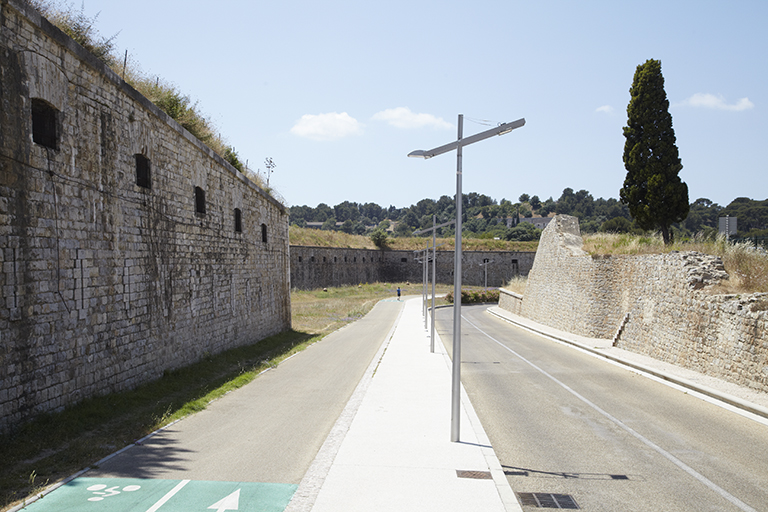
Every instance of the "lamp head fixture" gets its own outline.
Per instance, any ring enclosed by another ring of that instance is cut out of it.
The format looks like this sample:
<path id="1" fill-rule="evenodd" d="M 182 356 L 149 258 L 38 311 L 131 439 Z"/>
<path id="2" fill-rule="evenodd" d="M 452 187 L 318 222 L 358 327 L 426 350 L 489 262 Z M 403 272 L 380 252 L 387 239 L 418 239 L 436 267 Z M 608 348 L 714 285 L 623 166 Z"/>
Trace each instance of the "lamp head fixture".
<path id="1" fill-rule="evenodd" d="M 421 158 L 428 159 L 432 157 L 433 155 L 428 154 L 426 151 L 422 150 L 416 150 L 414 151 L 413 151 L 407 155 L 408 157 Z"/>

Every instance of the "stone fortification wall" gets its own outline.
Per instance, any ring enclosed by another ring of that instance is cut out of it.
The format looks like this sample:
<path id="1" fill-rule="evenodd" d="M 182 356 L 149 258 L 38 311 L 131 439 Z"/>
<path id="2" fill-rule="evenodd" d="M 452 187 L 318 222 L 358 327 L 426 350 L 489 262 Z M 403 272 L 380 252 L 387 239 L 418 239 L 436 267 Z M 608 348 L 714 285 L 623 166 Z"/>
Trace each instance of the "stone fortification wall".
<path id="1" fill-rule="evenodd" d="M 576 218 L 558 215 L 543 232 L 534 264 L 529 276 L 520 314 L 546 325 L 584 336 L 611 339 L 618 334 L 617 346 L 762 391 L 768 391 L 768 312 L 763 310 L 768 294 L 741 295 L 710 295 L 706 288 L 727 276 L 719 258 L 693 252 L 638 256 L 592 256 L 584 252 Z"/>
<path id="2" fill-rule="evenodd" d="M 412 251 L 353 249 L 300 246 L 291 246 L 291 287 L 298 289 L 313 289 L 331 286 L 352 285 L 369 282 L 422 282 L 423 266 L 417 260 L 417 255 Z M 514 276 L 527 274 L 532 266 L 535 252 L 498 252 L 462 251 L 462 282 L 469 286 L 484 286 L 486 279 L 485 268 L 487 268 L 487 286 L 492 287 L 503 286 Z M 454 252 L 437 251 L 436 282 L 448 284 L 453 283 Z M 490 262 L 485 267 L 483 262 Z"/>
<path id="3" fill-rule="evenodd" d="M 127 389 L 161 376 L 163 371 L 192 363 L 205 355 L 248 343 L 290 328 L 288 219 L 285 208 L 263 192 L 22 1 L 2 0 L 0 16 L 0 323 L 0 429 L 11 426 L 42 412 L 56 410 L 90 396 Z"/>

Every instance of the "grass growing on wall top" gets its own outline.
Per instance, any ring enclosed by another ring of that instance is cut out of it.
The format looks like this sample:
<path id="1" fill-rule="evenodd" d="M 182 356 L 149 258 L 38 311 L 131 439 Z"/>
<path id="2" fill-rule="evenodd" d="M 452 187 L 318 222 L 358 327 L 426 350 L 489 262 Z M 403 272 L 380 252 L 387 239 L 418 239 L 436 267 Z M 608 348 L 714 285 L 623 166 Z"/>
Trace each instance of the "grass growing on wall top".
<path id="1" fill-rule="evenodd" d="M 182 126 L 185 129 L 229 163 L 265 192 L 280 202 L 286 203 L 280 194 L 266 183 L 263 174 L 244 165 L 234 147 L 230 146 L 215 125 L 212 119 L 204 114 L 197 103 L 179 90 L 177 86 L 155 75 L 149 75 L 142 71 L 140 64 L 129 54 L 120 54 L 115 43 L 118 34 L 108 37 L 102 36 L 96 28 L 98 13 L 91 18 L 84 13 L 84 3 L 78 9 L 66 0 L 29 0 L 30 4 L 53 24 L 109 67 L 126 82 Z"/>
<path id="2" fill-rule="evenodd" d="M 329 231 L 307 228 L 302 228 L 294 225 L 289 228 L 290 245 L 327 247 L 332 248 L 346 248 L 380 250 L 373 244 L 369 236 L 348 234 L 340 231 Z M 501 240 L 470 238 L 462 238 L 462 251 L 512 251 L 535 252 L 538 246 L 538 241 L 520 242 Z M 432 242 L 431 237 L 399 237 L 395 238 L 388 238 L 387 246 L 388 250 L 418 250 L 423 249 Z M 455 246 L 455 238 L 437 238 L 438 251 L 453 251 Z"/>
<path id="3" fill-rule="evenodd" d="M 596 233 L 583 237 L 584 243 L 583 249 L 593 255 L 629 255 L 662 254 L 674 251 L 694 251 L 721 257 L 726 271 L 731 278 L 709 289 L 712 293 L 747 293 L 768 292 L 768 253 L 764 250 L 753 246 L 749 243 L 731 243 L 721 236 L 715 239 L 707 239 L 699 236 L 689 240 L 675 242 L 669 246 L 665 246 L 661 237 L 657 235 L 643 235 Z"/>

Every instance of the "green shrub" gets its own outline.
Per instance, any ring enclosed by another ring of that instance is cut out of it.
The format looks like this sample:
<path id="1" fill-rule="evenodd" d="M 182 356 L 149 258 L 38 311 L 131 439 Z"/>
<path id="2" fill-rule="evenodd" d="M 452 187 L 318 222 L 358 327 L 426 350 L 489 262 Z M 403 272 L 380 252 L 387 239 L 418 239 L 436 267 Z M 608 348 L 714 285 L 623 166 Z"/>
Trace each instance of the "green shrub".
<path id="1" fill-rule="evenodd" d="M 485 290 L 461 290 L 461 304 L 484 303 L 497 303 L 499 300 L 499 291 L 496 289 L 489 289 Z M 454 303 L 454 296 L 452 290 L 446 294 L 446 301 L 450 303 Z"/>

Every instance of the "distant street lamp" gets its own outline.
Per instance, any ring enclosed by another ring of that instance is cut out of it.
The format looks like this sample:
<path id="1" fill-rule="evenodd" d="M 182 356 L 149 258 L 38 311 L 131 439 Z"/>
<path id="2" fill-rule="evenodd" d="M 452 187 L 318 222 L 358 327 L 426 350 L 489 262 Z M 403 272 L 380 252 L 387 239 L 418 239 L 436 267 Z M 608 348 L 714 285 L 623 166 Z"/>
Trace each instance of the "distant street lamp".
<path id="1" fill-rule="evenodd" d="M 420 157 L 426 159 L 457 149 L 456 201 L 454 281 L 453 341 L 451 431 L 451 442 L 458 442 L 460 434 L 460 377 L 461 355 L 461 264 L 462 250 L 461 246 L 462 234 L 462 207 L 463 203 L 462 188 L 462 151 L 463 147 L 497 135 L 503 135 L 525 125 L 525 118 L 509 123 L 504 123 L 496 127 L 463 139 L 463 114 L 458 114 L 458 137 L 456 141 L 430 150 L 416 150 L 408 154 L 409 157 Z"/>
<path id="2" fill-rule="evenodd" d="M 432 233 L 432 286 L 431 328 L 430 343 L 430 352 L 434 354 L 435 330 L 435 291 L 436 269 L 436 230 L 440 228 L 453 224 L 455 220 L 450 221 L 437 225 L 436 222 L 436 216 L 433 215 L 433 227 L 419 230 L 413 232 L 413 235 L 416 235 L 428 232 Z M 425 323 L 426 321 L 426 311 L 425 313 Z"/>
<path id="3" fill-rule="evenodd" d="M 485 261 L 479 265 L 484 268 L 484 288 L 488 289 L 487 288 L 487 266 L 495 261 L 491 260 L 488 260 L 490 261 Z"/>

